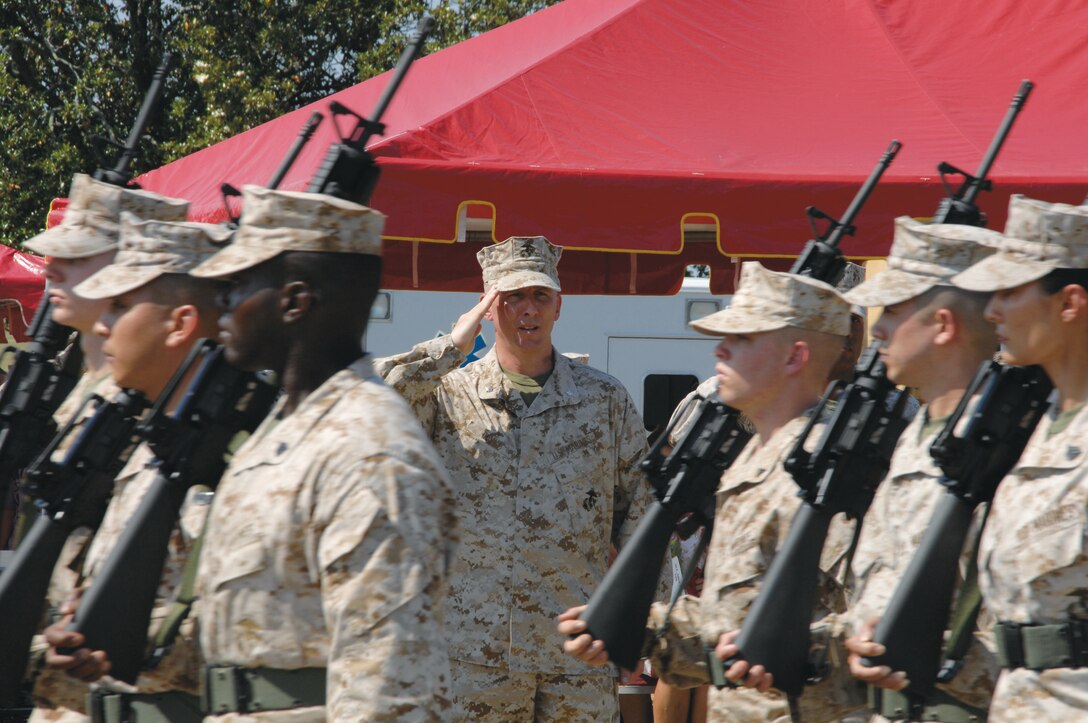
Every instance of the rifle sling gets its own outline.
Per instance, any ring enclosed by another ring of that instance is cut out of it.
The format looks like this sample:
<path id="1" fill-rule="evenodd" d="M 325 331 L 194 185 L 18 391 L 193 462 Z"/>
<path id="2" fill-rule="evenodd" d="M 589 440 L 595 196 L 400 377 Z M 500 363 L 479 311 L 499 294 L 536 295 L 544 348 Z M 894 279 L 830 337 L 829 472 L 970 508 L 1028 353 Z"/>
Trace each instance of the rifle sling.
<path id="1" fill-rule="evenodd" d="M 991 505 L 987 504 L 978 530 L 972 542 L 966 574 L 952 614 L 949 627 L 950 633 L 944 652 L 945 662 L 938 676 L 938 682 L 947 683 L 951 681 L 960 668 L 973 638 L 982 601 L 981 594 L 978 583 L 978 553 L 980 540 L 990 511 Z"/>
<path id="2" fill-rule="evenodd" d="M 712 531 L 707 527 L 702 534 L 693 554 L 684 569 L 681 582 L 672 592 L 669 605 L 663 617 L 663 621 L 659 629 L 655 631 L 654 637 L 659 640 L 667 633 L 670 623 L 671 614 L 696 570 L 700 559 L 708 546 Z"/>
<path id="3" fill-rule="evenodd" d="M 178 594 L 159 627 L 152 641 L 153 647 L 152 666 L 158 662 L 175 640 L 182 624 L 188 615 L 196 598 L 195 585 L 203 543 L 211 515 L 210 510 L 205 517 L 201 532 L 194 542 L 184 567 Z"/>

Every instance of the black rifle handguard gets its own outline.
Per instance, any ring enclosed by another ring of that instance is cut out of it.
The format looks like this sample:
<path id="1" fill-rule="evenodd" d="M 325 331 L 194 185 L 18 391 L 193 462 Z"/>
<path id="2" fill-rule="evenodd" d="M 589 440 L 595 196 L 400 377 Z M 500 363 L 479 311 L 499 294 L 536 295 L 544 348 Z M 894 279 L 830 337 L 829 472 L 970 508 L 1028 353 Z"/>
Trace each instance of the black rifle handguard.
<path id="1" fill-rule="evenodd" d="M 110 403 L 93 396 L 91 402 L 99 405 L 59 463 L 49 459 L 58 443 L 74 427 L 71 422 L 28 471 L 29 493 L 37 497 L 43 511 L 16 552 L 11 564 L 0 577 L 0 635 L 6 654 L 0 657 L 0 705 L 10 704 L 17 696 L 27 666 L 31 641 L 41 622 L 50 578 L 69 533 L 80 526 L 95 528 L 100 522 L 112 491 L 114 478 L 126 463 L 136 445 L 133 433 L 137 418 L 148 406 L 145 397 L 131 390 L 123 390 Z"/>
<path id="2" fill-rule="evenodd" d="M 624 668 L 633 669 L 640 656 L 647 620 L 670 537 L 678 519 L 686 513 L 695 514 L 703 524 L 713 524 L 714 497 L 722 472 L 730 466 L 743 449 L 752 434 L 741 425 L 739 413 L 719 400 L 716 394 L 701 400 L 692 415 L 693 423 L 668 455 L 662 453 L 675 423 L 665 431 L 640 465 L 653 486 L 657 497 L 594 593 L 580 617 L 587 625 L 587 632 L 595 639 L 602 640 L 611 660 Z"/>

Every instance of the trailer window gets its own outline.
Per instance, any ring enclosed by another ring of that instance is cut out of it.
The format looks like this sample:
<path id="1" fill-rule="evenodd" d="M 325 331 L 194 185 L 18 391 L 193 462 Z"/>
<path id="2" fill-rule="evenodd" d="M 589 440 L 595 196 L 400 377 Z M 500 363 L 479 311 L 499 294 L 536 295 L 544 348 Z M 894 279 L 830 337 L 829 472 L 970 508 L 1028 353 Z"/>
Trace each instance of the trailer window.
<path id="1" fill-rule="evenodd" d="M 697 386 L 699 380 L 692 374 L 649 374 L 644 379 L 643 397 L 644 407 L 643 414 L 645 427 L 652 443 L 666 427 L 674 409 L 681 400 Z"/>

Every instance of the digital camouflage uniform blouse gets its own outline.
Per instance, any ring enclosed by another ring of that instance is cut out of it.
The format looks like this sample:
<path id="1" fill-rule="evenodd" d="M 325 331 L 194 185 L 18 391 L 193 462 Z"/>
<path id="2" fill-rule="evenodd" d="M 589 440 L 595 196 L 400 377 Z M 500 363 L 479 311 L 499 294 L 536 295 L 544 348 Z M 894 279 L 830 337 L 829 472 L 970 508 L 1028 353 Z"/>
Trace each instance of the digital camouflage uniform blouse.
<path id="1" fill-rule="evenodd" d="M 1088 458 L 1088 407 L 1083 407 L 1064 430 L 1050 434 L 1053 415 L 1044 416 L 1014 470 L 999 485 L 980 547 L 980 586 L 986 606 L 995 620 L 1049 625 L 1088 619 Z M 1001 672 L 993 698 L 990 714 L 991 723 L 1011 721 L 1068 721 L 1088 719 L 1088 668 L 1059 668 L 1041 671 L 1019 668 Z"/>
<path id="2" fill-rule="evenodd" d="M 605 673 L 563 653 L 554 618 L 569 607 L 586 603 L 606 572 L 611 544 L 622 548 L 652 498 L 649 486 L 637 464 L 647 450 L 645 428 L 628 393 L 614 378 L 556 353 L 553 373 L 529 408 L 504 375 L 493 352 L 466 367 L 449 371 L 464 359 L 446 336 L 384 361 L 386 378 L 411 401 L 457 486 L 463 526 L 462 543 L 446 609 L 451 658 L 513 671 L 601 675 Z"/>
<path id="3" fill-rule="evenodd" d="M 218 487 L 202 554 L 198 586 L 201 649 L 208 663 L 284 669 L 327 668 L 326 706 L 252 715 L 260 721 L 440 721 L 450 716 L 449 671 L 441 605 L 457 529 L 452 490 L 441 463 L 403 399 L 374 376 L 371 361 L 365 357 L 325 381 L 290 414 L 282 415 L 283 400 L 236 454 Z"/>

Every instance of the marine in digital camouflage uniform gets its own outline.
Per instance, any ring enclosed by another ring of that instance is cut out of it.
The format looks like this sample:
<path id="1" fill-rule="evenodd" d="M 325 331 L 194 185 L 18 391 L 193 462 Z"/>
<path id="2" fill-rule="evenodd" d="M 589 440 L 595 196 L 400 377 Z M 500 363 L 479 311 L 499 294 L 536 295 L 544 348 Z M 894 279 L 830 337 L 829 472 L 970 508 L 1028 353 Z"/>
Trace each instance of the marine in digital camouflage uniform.
<path id="1" fill-rule="evenodd" d="M 829 372 L 842 353 L 849 328 L 850 306 L 828 285 L 807 278 L 768 271 L 753 261 L 743 264 L 741 283 L 728 308 L 690 324 L 698 331 L 723 338 L 716 351 L 720 398 L 749 417 L 757 433 L 734 463 L 722 476 L 702 595 L 681 597 L 663 631 L 665 606 L 654 604 L 648 624 L 647 643 L 654 671 L 673 686 L 690 687 L 709 683 L 707 656 L 723 635 L 739 628 L 759 590 L 762 578 L 783 541 L 799 504 L 796 483 L 781 465 L 826 385 Z M 786 697 L 774 691 L 765 694 L 745 688 L 710 690 L 708 716 L 710 721 L 768 721 L 790 719 Z M 853 526 L 837 520 L 832 525 L 821 561 L 822 578 L 814 621 L 845 608 L 845 592 L 840 581 Z M 564 645 L 571 654 L 599 663 L 608 655 L 599 641 L 589 641 L 575 608 L 561 616 L 560 633 L 579 635 Z M 847 713 L 855 703 L 806 693 L 800 700 L 807 717 L 817 720 L 828 711 Z"/>
<path id="2" fill-rule="evenodd" d="M 442 607 L 457 531 L 453 492 L 440 460 L 405 401 L 377 377 L 359 345 L 380 279 L 380 233 L 385 217 L 371 209 L 330 196 L 247 187 L 243 189 L 244 212 L 233 244 L 199 268 L 196 274 L 231 279 L 222 334 L 229 362 L 249 370 L 273 369 L 284 382 L 284 395 L 268 418 L 235 455 L 218 488 L 204 544 L 198 583 L 200 643 L 208 665 L 206 684 L 210 721 L 446 721 L 454 717 Z M 244 681 L 248 695 L 233 696 L 236 681 Z"/>
<path id="3" fill-rule="evenodd" d="M 872 336 L 883 343 L 882 354 L 890 381 L 916 390 L 927 402 L 901 436 L 887 474 L 868 509 L 852 565 L 855 587 L 845 619 L 849 630 L 864 633 L 864 641 L 870 639 L 872 627 L 885 608 L 916 551 L 945 488 L 937 482 L 942 474 L 928 450 L 981 364 L 990 360 L 998 344 L 992 326 L 982 317 L 988 295 L 952 288 L 950 278 L 995 251 L 1002 237 L 996 232 L 965 225 L 925 224 L 906 217 L 897 218 L 887 270 L 845 294 L 846 300 L 864 307 L 884 306 L 883 313 L 872 329 Z M 954 702 L 942 697 L 942 703 L 962 702 L 973 708 L 964 715 L 975 715 L 986 710 L 997 674 L 996 661 L 985 645 L 976 640 L 969 650 L 964 668 L 943 690 L 953 695 Z M 873 683 L 883 678 L 876 669 L 866 668 L 857 662 L 860 678 Z M 890 696 L 886 708 L 893 711 L 895 695 Z M 965 550 L 965 567 L 972 553 Z M 860 638 L 847 644 L 859 645 Z M 930 712 L 921 717 L 932 720 Z"/>
<path id="4" fill-rule="evenodd" d="M 999 485 L 981 542 L 979 581 L 985 606 L 1000 624 L 994 631 L 1003 669 L 991 705 L 990 722 L 1088 720 L 1088 664 L 1082 652 L 1088 618 L 1088 520 L 1088 453 L 1088 412 L 1085 405 L 1088 382 L 1088 291 L 1088 208 L 1034 200 L 1015 195 L 1011 198 L 1004 240 L 999 252 L 952 279 L 956 285 L 970 290 L 995 292 L 986 311 L 1004 345 L 1003 354 L 1011 364 L 1040 364 L 1056 386 L 1052 404 L 1013 470 Z"/>
<path id="5" fill-rule="evenodd" d="M 185 221 L 188 202 L 136 189 L 123 188 L 96 180 L 87 175 L 75 174 L 68 196 L 69 201 L 64 218 L 60 224 L 39 234 L 25 243 L 27 249 L 46 258 L 44 270 L 54 321 L 77 330 L 85 369 L 76 385 L 53 416 L 59 428 L 64 426 L 78 411 L 84 419 L 93 410 L 80 408 L 93 393 L 108 399 L 119 391 L 104 363 L 101 338 L 93 333 L 93 326 L 107 302 L 85 298 L 73 290 L 77 285 L 113 260 L 120 236 L 122 212 L 128 212 L 147 218 L 171 221 Z M 47 600 L 51 611 L 59 608 L 78 582 L 80 562 L 93 533 L 88 528 L 79 528 L 70 533 L 51 580 Z M 77 437 L 82 421 L 77 421 L 72 433 L 55 449 L 54 459 L 61 458 Z M 46 689 L 52 674 L 46 672 L 39 683 L 35 695 L 48 705 L 51 698 Z M 63 702 L 79 711 L 83 710 L 83 693 Z M 47 647 L 39 636 L 34 643 L 35 659 L 40 659 Z"/>
<path id="6" fill-rule="evenodd" d="M 197 340 L 216 334 L 218 314 L 216 296 L 222 288 L 217 283 L 191 277 L 187 272 L 214 254 L 229 237 L 229 231 L 218 225 L 144 220 L 124 212 L 119 247 L 115 260 L 75 287 L 84 298 L 109 302 L 96 325 L 111 374 L 117 385 L 139 391 L 152 400 L 160 394 Z M 140 720 L 199 721 L 199 672 L 191 621 L 187 620 L 178 639 L 167 641 L 168 652 L 140 675 L 134 686 L 105 676 L 92 687 L 98 697 L 123 694 L 123 705 L 132 708 Z M 115 480 L 113 493 L 102 521 L 89 546 L 80 573 L 81 585 L 91 587 L 159 472 L 151 464 L 154 455 L 146 445 L 139 446 Z M 72 655 L 50 654 L 50 665 L 37 686 L 36 695 L 57 705 L 56 710 L 35 712 L 35 720 L 86 720 L 87 706 L 70 702 L 87 694 L 86 682 L 97 678 L 104 653 L 84 650 Z M 180 587 L 182 573 L 207 512 L 208 495 L 200 491 L 200 481 L 195 479 L 172 536 L 148 636 L 153 640 Z M 64 631 L 66 619 L 46 633 L 54 645 L 78 647 L 83 643 Z M 107 716 L 103 723 L 121 723 L 121 719 Z"/>
<path id="7" fill-rule="evenodd" d="M 557 268 L 561 249 L 541 237 L 515 237 L 479 252 L 485 291 L 499 296 L 486 314 L 495 324 L 495 346 L 485 357 L 463 368 L 449 370 L 465 359 L 451 335 L 418 346 L 411 352 L 385 361 L 387 377 L 411 402 L 456 483 L 465 532 L 446 610 L 455 692 L 468 721 L 616 721 L 618 709 L 614 676 L 564 656 L 554 633 L 554 616 L 590 595 L 606 573 L 611 545 L 622 548 L 650 501 L 649 484 L 636 466 L 647 450 L 645 427 L 628 393 L 615 378 L 554 352 L 550 333 L 562 306 Z"/>

